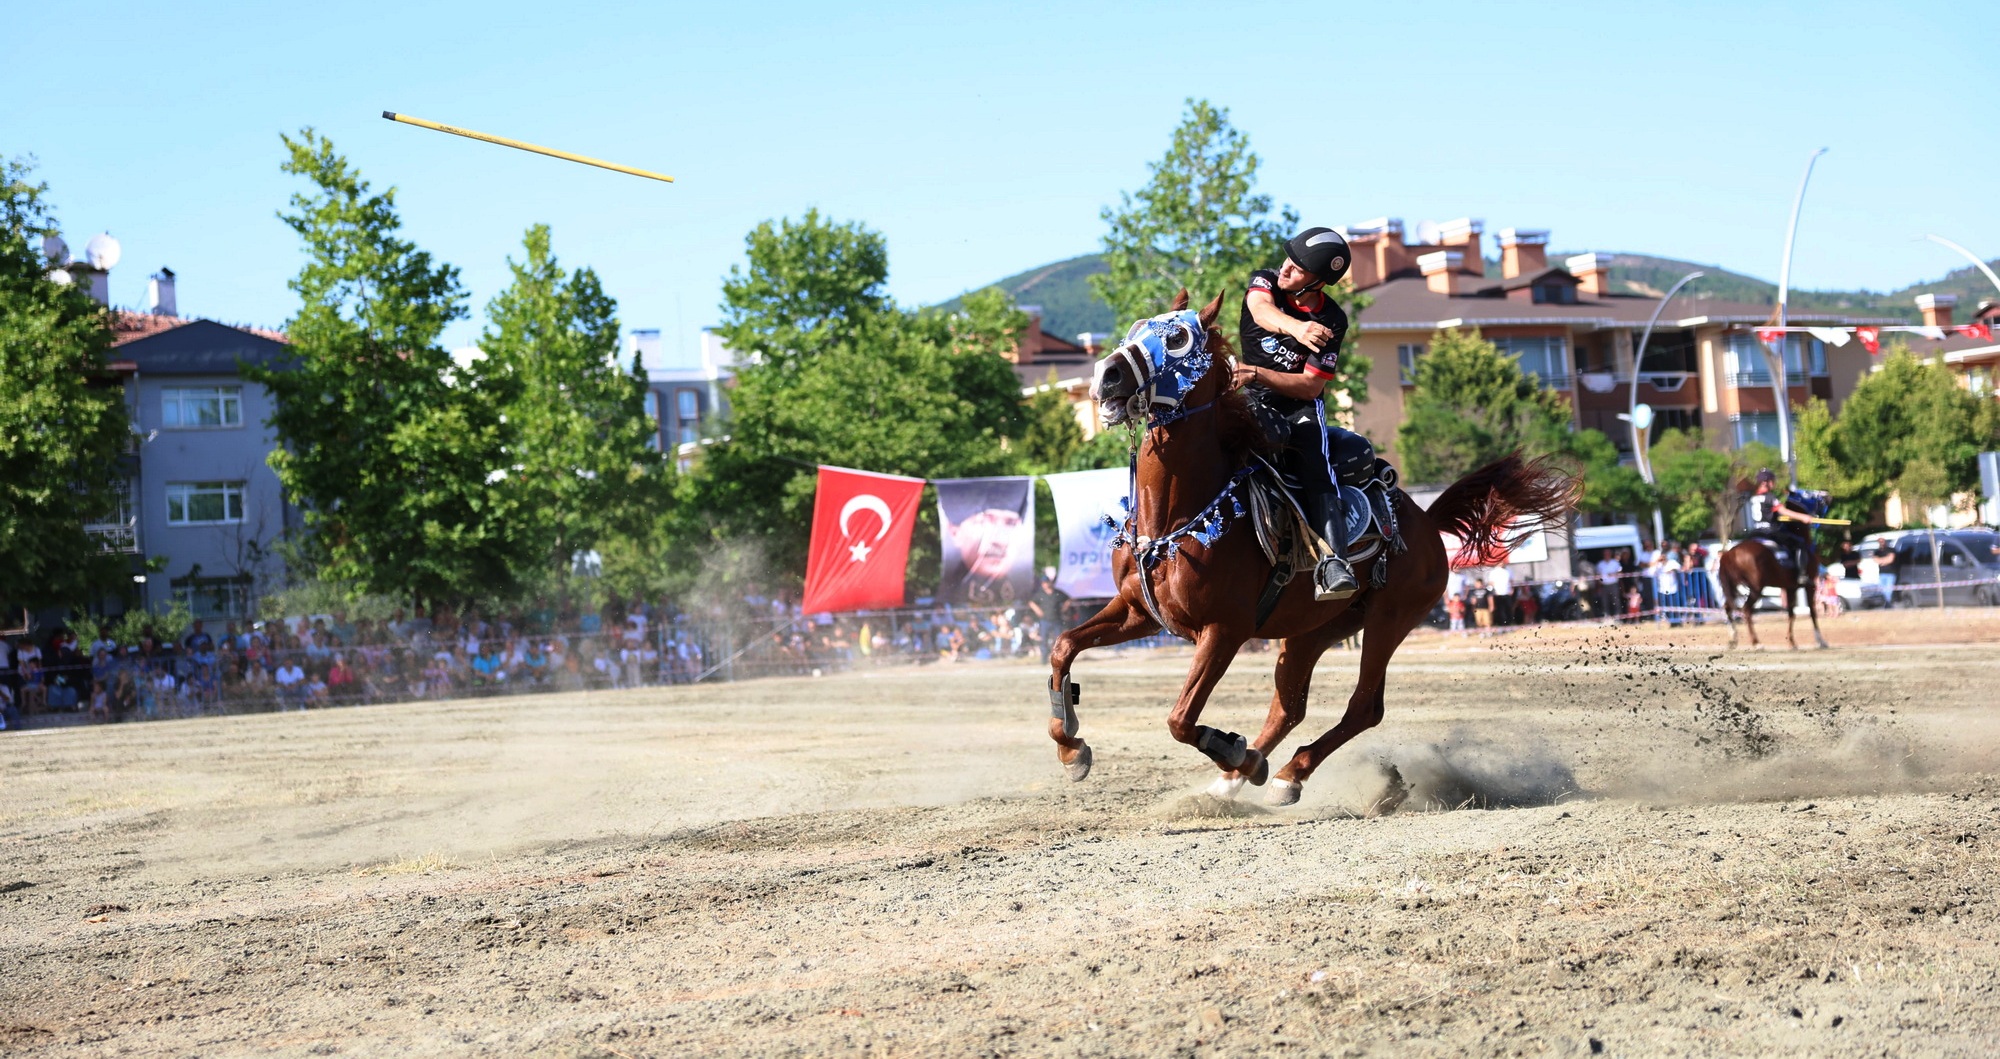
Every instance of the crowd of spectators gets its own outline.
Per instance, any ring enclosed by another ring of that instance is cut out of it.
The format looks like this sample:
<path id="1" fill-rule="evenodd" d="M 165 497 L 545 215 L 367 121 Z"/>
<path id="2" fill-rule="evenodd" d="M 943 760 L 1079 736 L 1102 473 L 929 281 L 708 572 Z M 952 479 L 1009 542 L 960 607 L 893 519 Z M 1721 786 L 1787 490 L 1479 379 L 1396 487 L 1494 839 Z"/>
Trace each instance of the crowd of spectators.
<path id="1" fill-rule="evenodd" d="M 1504 627 L 1568 621 L 1630 622 L 1651 619 L 1678 625 L 1703 620 L 1703 612 L 1720 606 L 1708 568 L 1709 550 L 1698 542 L 1670 542 L 1649 550 L 1644 560 L 1636 558 L 1632 548 L 1606 548 L 1596 559 L 1580 559 L 1573 578 L 1537 582 L 1520 581 L 1504 566 L 1452 571 L 1441 606 L 1444 625 L 1452 634 L 1488 636 Z"/>
<path id="2" fill-rule="evenodd" d="M 1073 601 L 1055 588 L 1052 574 L 1043 576 L 1036 591 L 1024 602 L 994 606 L 976 606 L 921 600 L 912 608 L 842 614 L 804 614 L 795 602 L 769 601 L 775 619 L 771 632 L 727 662 L 730 675 L 802 675 L 872 666 L 1036 657 L 1044 660 L 1060 631 L 1079 621 L 1096 604 Z"/>
<path id="3" fill-rule="evenodd" d="M 857 666 L 1041 657 L 1081 610 L 1045 579 L 1028 601 L 997 607 L 936 605 L 849 615 L 804 615 L 795 602 L 751 596 L 727 613 L 686 614 L 669 602 L 613 601 L 595 610 L 537 610 L 491 615 L 476 611 L 397 609 L 386 620 L 350 619 L 346 612 L 259 622 L 195 620 L 172 635 L 146 630 L 121 643 L 108 635 L 86 645 L 67 627 L 41 634 L 0 637 L 0 727 L 20 728 L 26 715 L 73 712 L 95 722 L 545 691 L 584 691 L 847 669 Z"/>
<path id="4" fill-rule="evenodd" d="M 219 631 L 197 618 L 177 640 L 146 631 L 127 644 L 106 637 L 84 646 L 70 629 L 0 639 L 0 722 L 19 728 L 24 716 L 49 711 L 78 711 L 93 721 L 171 717 L 271 708 L 284 709 L 541 690 L 569 691 L 694 682 L 705 672 L 706 649 L 701 639 L 678 630 L 672 612 L 637 603 L 615 604 L 587 614 L 512 613 L 505 616 L 399 609 L 387 620 L 349 619 L 344 612 L 272 622 L 223 622 Z"/>

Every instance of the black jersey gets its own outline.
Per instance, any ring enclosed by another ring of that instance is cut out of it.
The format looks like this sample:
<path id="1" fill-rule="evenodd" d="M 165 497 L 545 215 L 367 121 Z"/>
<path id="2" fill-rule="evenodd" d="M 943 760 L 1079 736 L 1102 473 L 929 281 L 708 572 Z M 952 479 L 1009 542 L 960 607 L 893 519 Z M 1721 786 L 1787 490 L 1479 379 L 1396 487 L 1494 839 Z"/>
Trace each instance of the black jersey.
<path id="1" fill-rule="evenodd" d="M 1325 379 L 1332 379 L 1338 351 L 1348 327 L 1348 316 L 1321 290 L 1297 296 L 1278 289 L 1276 271 L 1258 270 L 1252 274 L 1245 296 L 1240 325 L 1241 355 L 1243 363 L 1285 373 L 1304 372 Z M 1333 334 L 1316 354 L 1288 335 L 1275 334 L 1258 325 L 1249 309 L 1248 300 L 1251 293 L 1260 291 L 1269 294 L 1277 308 L 1294 319 L 1316 322 L 1328 328 Z M 1270 393 L 1266 399 L 1281 412 L 1310 403 Z"/>

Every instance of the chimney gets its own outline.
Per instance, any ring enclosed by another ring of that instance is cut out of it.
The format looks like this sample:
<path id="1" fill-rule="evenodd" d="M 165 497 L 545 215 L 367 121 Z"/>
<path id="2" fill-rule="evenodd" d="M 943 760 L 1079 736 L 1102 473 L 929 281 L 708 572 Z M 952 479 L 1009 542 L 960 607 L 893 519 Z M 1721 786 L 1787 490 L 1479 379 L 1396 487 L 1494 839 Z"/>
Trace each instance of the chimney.
<path id="1" fill-rule="evenodd" d="M 1381 283 L 1413 267 L 1404 240 L 1403 220 L 1384 216 L 1350 226 L 1345 233 L 1355 258 L 1350 267 L 1350 278 L 1356 289 L 1364 289 Z"/>
<path id="2" fill-rule="evenodd" d="M 1439 243 L 1446 248 L 1460 250 L 1463 256 L 1462 269 L 1466 274 L 1477 277 L 1483 277 L 1485 268 L 1482 239 L 1483 221 L 1467 217 L 1447 222 L 1439 226 Z"/>
<path id="3" fill-rule="evenodd" d="M 1102 354 L 1106 343 L 1111 336 L 1107 333 L 1083 332 L 1075 336 L 1076 343 L 1089 355 L 1094 358 Z"/>
<path id="4" fill-rule="evenodd" d="M 1568 258 L 1565 262 L 1566 269 L 1580 281 L 1580 289 L 1589 296 L 1602 297 L 1609 295 L 1611 282 L 1609 273 L 1612 262 L 1612 255 L 1589 253 Z"/>
<path id="5" fill-rule="evenodd" d="M 149 283 L 146 311 L 151 314 L 169 317 L 177 317 L 175 275 L 170 268 L 163 267 L 160 271 L 152 276 Z"/>
<path id="6" fill-rule="evenodd" d="M 1510 279 L 1538 273 L 1547 270 L 1546 246 L 1549 234 L 1547 230 L 1527 230 L 1508 228 L 1497 233 L 1502 253 L 1503 278 Z"/>
<path id="7" fill-rule="evenodd" d="M 1464 254 L 1458 250 L 1441 250 L 1419 256 L 1416 263 L 1423 275 L 1428 289 L 1434 292 L 1449 295 L 1457 294 L 1463 271 Z"/>
<path id="8" fill-rule="evenodd" d="M 1923 325 L 1947 328 L 1953 326 L 1953 311 L 1958 299 L 1956 294 L 1927 294 L 1916 295 L 1915 302 L 1922 315 Z"/>

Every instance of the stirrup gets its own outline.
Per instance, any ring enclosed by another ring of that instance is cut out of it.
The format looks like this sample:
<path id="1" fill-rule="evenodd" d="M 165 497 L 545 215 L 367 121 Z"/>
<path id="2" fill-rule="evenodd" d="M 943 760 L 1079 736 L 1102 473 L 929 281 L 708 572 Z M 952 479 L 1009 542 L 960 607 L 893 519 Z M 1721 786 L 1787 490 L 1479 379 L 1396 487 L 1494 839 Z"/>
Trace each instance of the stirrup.
<path id="1" fill-rule="evenodd" d="M 1333 557 L 1328 557 L 1320 562 L 1315 574 L 1315 599 L 1320 602 L 1346 599 L 1359 592 L 1359 585 L 1346 561 Z"/>

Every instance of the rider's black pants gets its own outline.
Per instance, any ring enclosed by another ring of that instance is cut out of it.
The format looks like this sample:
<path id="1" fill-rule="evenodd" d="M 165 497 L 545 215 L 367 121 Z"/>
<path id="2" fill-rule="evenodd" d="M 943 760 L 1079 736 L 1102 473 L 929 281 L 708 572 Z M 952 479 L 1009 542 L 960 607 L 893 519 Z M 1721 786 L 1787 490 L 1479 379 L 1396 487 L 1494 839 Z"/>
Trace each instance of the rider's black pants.
<path id="1" fill-rule="evenodd" d="M 1341 497 L 1336 485 L 1323 402 L 1316 400 L 1305 407 L 1286 416 L 1290 431 L 1287 447 L 1288 470 L 1301 481 L 1308 516 L 1323 524 L 1318 527 L 1339 556 L 1345 557 L 1343 518 L 1340 505 Z"/>

